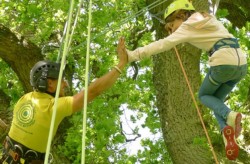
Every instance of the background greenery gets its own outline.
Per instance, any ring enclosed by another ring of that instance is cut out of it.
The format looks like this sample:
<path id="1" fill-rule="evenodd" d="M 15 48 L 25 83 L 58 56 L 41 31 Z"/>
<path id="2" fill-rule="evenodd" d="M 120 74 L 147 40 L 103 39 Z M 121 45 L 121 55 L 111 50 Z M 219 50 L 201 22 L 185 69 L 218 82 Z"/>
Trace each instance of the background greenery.
<path id="1" fill-rule="evenodd" d="M 196 147 L 205 152 L 204 157 L 192 154 L 193 161 L 202 161 L 198 158 L 203 158 L 203 161 L 193 163 L 214 163 L 204 134 L 200 135 L 190 134 L 192 141 L 191 145 L 185 138 L 185 132 L 176 134 L 184 139 L 173 141 L 183 145 L 189 145 L 187 150 L 179 151 L 168 145 L 173 140 L 161 132 L 165 131 L 161 107 L 163 103 L 156 98 L 158 93 L 157 82 L 164 82 L 159 79 L 154 71 L 171 64 L 160 58 L 153 58 L 130 64 L 113 87 L 88 105 L 87 118 L 86 151 L 86 163 L 142 163 L 146 164 L 159 163 L 186 163 L 177 160 L 191 152 L 191 147 Z M 11 111 L 14 105 L 23 94 L 32 90 L 28 85 L 28 80 L 22 80 L 21 76 L 27 76 L 30 69 L 34 62 L 43 59 L 57 60 L 69 7 L 69 1 L 55 0 L 51 1 L 43 0 L 38 1 L 32 0 L 6 0 L 0 2 L 0 20 L 1 24 L 0 35 L 0 86 L 3 96 L 0 100 L 10 100 L 6 106 L 1 105 L 0 118 L 10 125 Z M 167 34 L 161 34 L 162 26 L 159 20 L 162 16 L 162 11 L 170 1 L 157 2 L 153 9 L 148 6 L 155 1 L 131 0 L 104 0 L 100 1 L 94 0 L 93 5 L 90 56 L 90 71 L 86 76 L 85 71 L 88 16 L 88 1 L 84 1 L 78 20 L 67 57 L 67 78 L 71 86 L 69 94 L 73 94 L 84 88 L 84 77 L 89 75 L 90 81 L 103 75 L 117 63 L 116 52 L 117 41 L 122 35 L 126 38 L 128 50 L 147 44 Z M 80 163 L 81 159 L 82 123 L 83 111 L 66 119 L 62 124 L 53 143 L 54 163 Z M 230 107 L 244 114 L 243 133 L 239 141 L 241 148 L 240 158 L 234 163 L 249 163 L 249 142 L 250 138 L 249 131 L 249 74 L 245 79 L 241 81 L 235 90 L 226 101 Z M 244 8 L 248 6 L 240 6 L 241 11 L 245 16 L 244 24 L 234 23 L 229 12 L 237 14 L 235 10 L 230 10 L 233 3 L 229 1 L 221 4 L 217 16 L 234 36 L 238 38 L 245 52 L 249 54 L 249 11 Z M 215 149 L 221 163 L 228 163 L 223 151 L 224 146 L 218 130 L 217 124 L 211 115 L 211 111 L 202 107 L 202 114 Z M 24 63 L 20 61 L 32 52 L 26 54 L 14 48 L 20 44 L 24 50 L 32 44 L 39 50 L 36 57 L 26 59 Z M 201 77 L 197 76 L 197 72 L 193 75 L 202 79 L 207 69 L 206 63 L 207 59 L 206 53 L 202 51 L 200 70 L 198 64 L 195 70 L 201 72 Z M 6 47 L 7 40 L 3 37 L 7 28 L 17 39 L 16 45 Z M 141 149 L 133 154 L 129 153 L 128 146 L 141 138 Z M 199 121 L 197 117 L 188 119 L 178 119 L 185 124 L 191 126 L 193 120 Z M 181 91 L 174 99 L 183 100 L 190 97 Z M 205 6 L 200 5 L 201 1 L 195 1 L 196 6 L 207 10 L 208 2 L 204 1 Z M 149 129 L 151 138 L 143 138 L 146 134 L 142 133 L 142 129 Z M 13 63 L 26 68 L 24 72 L 15 68 Z M 74 17 L 79 9 L 77 0 L 74 5 Z M 172 108 L 178 110 L 180 104 L 176 103 Z M 197 115 L 195 109 L 192 104 L 193 115 Z M 176 74 L 182 78 L 182 74 L 172 70 Z M 7 53 L 14 54 L 15 58 L 11 58 Z M 198 122 L 199 131 L 203 130 Z M 165 63 L 159 66 L 158 61 Z M 170 135 L 175 133 L 169 130 Z M 199 83 L 193 83 L 197 87 Z M 182 88 L 187 89 L 183 84 Z M 186 107 L 187 110 L 192 108 Z"/>

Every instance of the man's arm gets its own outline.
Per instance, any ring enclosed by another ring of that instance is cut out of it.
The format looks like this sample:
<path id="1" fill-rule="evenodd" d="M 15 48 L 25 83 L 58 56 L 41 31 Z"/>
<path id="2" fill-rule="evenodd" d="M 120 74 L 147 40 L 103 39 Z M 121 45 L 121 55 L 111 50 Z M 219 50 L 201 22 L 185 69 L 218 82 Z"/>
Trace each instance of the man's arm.
<path id="1" fill-rule="evenodd" d="M 101 77 L 95 80 L 94 82 L 89 85 L 88 90 L 88 102 L 90 102 L 96 97 L 106 90 L 112 87 L 118 78 L 120 74 L 119 70 L 123 70 L 123 69 L 126 65 L 128 62 L 127 51 L 126 53 L 125 47 L 125 43 L 124 38 L 120 38 L 117 48 L 118 58 L 119 56 L 119 62 L 117 66 L 107 73 Z M 73 96 L 73 112 L 75 112 L 79 111 L 83 108 L 84 98 L 84 90 L 80 92 Z"/>

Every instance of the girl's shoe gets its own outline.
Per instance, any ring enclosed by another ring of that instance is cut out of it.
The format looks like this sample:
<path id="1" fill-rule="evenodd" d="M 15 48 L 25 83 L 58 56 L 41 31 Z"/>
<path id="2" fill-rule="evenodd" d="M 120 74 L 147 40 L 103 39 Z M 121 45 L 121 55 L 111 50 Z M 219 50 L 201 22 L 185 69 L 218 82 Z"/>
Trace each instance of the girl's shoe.
<path id="1" fill-rule="evenodd" d="M 241 113 L 232 111 L 228 114 L 227 118 L 227 122 L 226 120 L 227 125 L 228 125 L 232 127 L 233 127 L 235 134 L 235 138 L 238 138 L 241 132 L 241 120 L 242 116 Z"/>
<path id="2" fill-rule="evenodd" d="M 234 130 L 231 126 L 227 126 L 223 129 L 222 133 L 224 134 L 222 134 L 225 145 L 225 147 L 226 155 L 229 160 L 234 160 L 238 157 L 239 151 L 239 147 L 236 142 L 235 137 Z"/>

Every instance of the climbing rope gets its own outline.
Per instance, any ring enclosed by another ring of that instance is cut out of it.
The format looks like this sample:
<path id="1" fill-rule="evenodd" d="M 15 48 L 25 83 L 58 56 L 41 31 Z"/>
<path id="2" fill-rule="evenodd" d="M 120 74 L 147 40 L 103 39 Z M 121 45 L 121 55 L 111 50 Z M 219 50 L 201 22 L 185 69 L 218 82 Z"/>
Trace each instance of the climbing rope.
<path id="1" fill-rule="evenodd" d="M 82 4 L 83 4 L 83 0 L 80 0 L 78 9 L 77 13 L 75 17 L 75 19 L 72 29 L 69 40 L 67 50 L 68 50 L 67 53 L 68 54 L 70 47 L 70 46 L 74 32 L 78 19 L 78 17 L 80 13 Z"/>
<path id="2" fill-rule="evenodd" d="M 213 4 L 212 0 L 208 0 L 209 6 L 209 13 L 215 15 L 216 15 L 217 10 L 219 6 L 220 0 L 216 0 L 215 4 L 213 6 Z"/>
<path id="3" fill-rule="evenodd" d="M 75 29 L 75 28 L 77 24 L 78 19 L 81 9 L 82 3 L 83 5 L 83 0 L 80 0 L 78 10 L 76 14 L 74 22 L 71 33 L 69 36 L 69 40 L 67 44 L 67 56 L 70 48 L 70 46 L 72 39 Z M 65 38 L 67 29 L 70 27 L 68 23 L 68 22 L 71 18 L 70 16 L 72 12 L 73 11 L 69 10 L 66 23 L 65 24 L 64 29 L 63 36 L 60 42 L 61 44 L 62 45 L 62 43 L 64 43 Z M 62 46 L 60 46 L 60 49 L 58 53 L 57 62 L 60 62 L 61 58 L 61 55 L 63 46 Z"/>
<path id="4" fill-rule="evenodd" d="M 86 134 L 87 112 L 87 107 L 88 89 L 88 76 L 85 76 L 85 83 L 84 98 L 84 102 L 83 113 L 84 111 L 83 118 L 83 127 L 82 144 L 82 160 L 81 158 L 82 164 L 85 164 L 85 142 Z M 90 42 L 91 27 L 92 13 L 92 0 L 89 1 L 88 16 L 88 31 L 87 44 L 86 61 L 85 75 L 87 75 L 89 71 L 89 60 Z"/>
<path id="5" fill-rule="evenodd" d="M 219 6 L 220 0 L 216 0 L 216 2 L 213 9 L 213 15 L 215 15 Z"/>
<path id="6" fill-rule="evenodd" d="M 216 163 L 217 164 L 219 164 L 217 157 L 213 148 L 213 145 L 212 144 L 209 136 L 205 125 L 203 119 L 199 108 L 197 103 L 193 92 L 189 81 L 186 73 L 181 60 L 180 56 L 176 47 L 174 47 L 176 54 L 177 57 L 183 73 L 187 84 L 191 95 L 193 101 L 197 110 L 198 115 L 205 133 L 209 144 L 214 158 Z"/>
<path id="7" fill-rule="evenodd" d="M 50 128 L 47 145 L 45 157 L 45 164 L 48 164 L 49 157 L 51 145 L 52 140 L 53 136 L 54 127 L 56 114 L 57 111 L 58 101 L 61 85 L 62 78 L 64 67 L 65 67 L 66 59 L 67 52 L 69 40 L 69 34 L 71 21 L 73 8 L 74 4 L 74 0 L 72 0 L 70 4 L 70 10 L 67 23 L 66 36 L 65 35 L 64 47 L 61 62 L 59 74 L 58 81 L 57 90 L 56 88 L 55 102 L 53 108 L 52 118 L 51 121 Z"/>

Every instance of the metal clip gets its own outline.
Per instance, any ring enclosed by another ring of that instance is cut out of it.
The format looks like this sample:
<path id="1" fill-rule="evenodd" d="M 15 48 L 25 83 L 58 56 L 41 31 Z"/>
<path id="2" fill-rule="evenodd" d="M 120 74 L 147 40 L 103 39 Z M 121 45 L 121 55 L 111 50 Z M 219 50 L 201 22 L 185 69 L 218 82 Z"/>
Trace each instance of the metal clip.
<path id="1" fill-rule="evenodd" d="M 17 144 L 14 145 L 15 151 L 19 150 L 17 151 L 19 151 L 18 153 L 22 158 L 23 154 L 23 150 L 22 147 Z M 20 155 L 19 153 L 20 151 Z"/>
<path id="2" fill-rule="evenodd" d="M 32 157 L 33 158 L 38 159 L 38 155 L 36 151 L 32 150 L 29 150 L 25 153 L 24 157 L 27 158 Z"/>
<path id="3" fill-rule="evenodd" d="M 23 149 L 20 147 L 22 146 L 20 146 L 16 144 L 15 143 L 14 148 L 13 160 L 16 161 L 21 157 L 23 156 Z"/>

